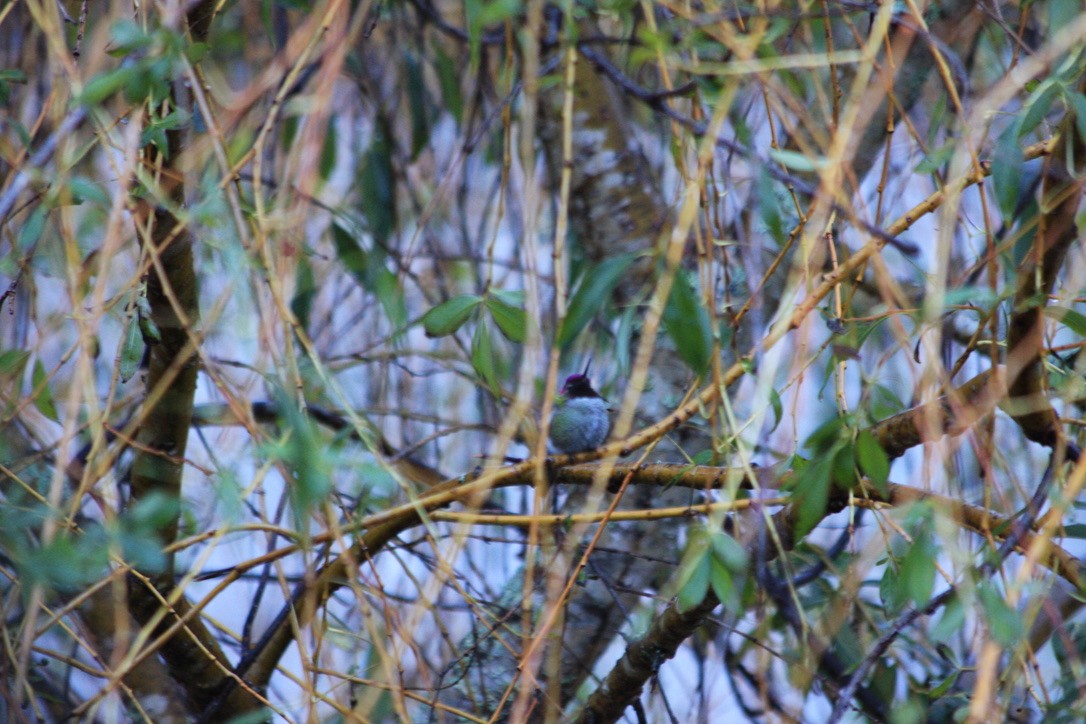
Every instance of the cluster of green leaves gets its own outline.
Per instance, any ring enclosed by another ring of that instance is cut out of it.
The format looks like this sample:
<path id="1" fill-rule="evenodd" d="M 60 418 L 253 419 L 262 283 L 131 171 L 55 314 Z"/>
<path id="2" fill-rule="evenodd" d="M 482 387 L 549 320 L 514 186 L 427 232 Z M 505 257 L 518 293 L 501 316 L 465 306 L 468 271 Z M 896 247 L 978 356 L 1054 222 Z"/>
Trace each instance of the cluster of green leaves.
<path id="1" fill-rule="evenodd" d="M 332 490 L 332 456 L 328 445 L 312 420 L 300 410 L 281 388 L 276 388 L 275 392 L 278 414 L 278 424 L 281 434 L 277 440 L 267 445 L 265 451 L 271 459 L 281 461 L 290 473 L 291 480 L 288 486 L 292 509 L 296 522 L 295 529 L 303 532 L 308 530 L 308 517 L 323 502 Z"/>
<path id="2" fill-rule="evenodd" d="M 471 319 L 476 321 L 472 342 L 472 363 L 477 373 L 496 394 L 498 389 L 494 352 L 487 320 L 491 320 L 507 339 L 515 343 L 524 342 L 527 323 L 522 292 L 491 290 L 483 295 L 466 294 L 454 297 L 428 311 L 420 320 L 428 337 L 439 337 L 453 334 Z M 710 364 L 713 348 L 713 334 L 710 318 L 689 274 L 681 271 L 676 275 L 663 316 L 663 324 L 681 359 L 699 375 L 704 374 Z M 592 321 L 611 306 L 615 289 L 637 256 L 628 254 L 609 258 L 595 264 L 584 264 L 575 284 L 565 315 L 555 335 L 554 342 L 562 351 L 569 350 Z M 616 350 L 628 350 L 637 306 L 631 306 L 621 318 Z"/>
<path id="3" fill-rule="evenodd" d="M 405 327 L 408 314 L 403 292 L 398 276 L 388 266 L 388 255 L 380 244 L 367 250 L 343 224 L 337 222 L 332 225 L 333 240 L 339 260 L 361 287 L 375 296 L 384 310 L 397 334 Z M 316 284 L 309 266 L 306 261 L 298 266 L 299 282 L 295 298 L 292 302 L 293 310 L 304 326 L 308 320 L 312 298 L 316 290 Z"/>
<path id="4" fill-rule="evenodd" d="M 723 531 L 705 526 L 695 526 L 690 529 L 678 574 L 678 602 L 681 610 L 688 610 L 701 603 L 710 589 L 730 612 L 739 612 L 744 601 L 753 594 L 753 586 L 747 586 L 748 555 L 746 551 L 734 538 Z"/>
<path id="5" fill-rule="evenodd" d="M 1006 219 L 1033 218 L 1033 214 L 1021 214 L 1019 207 L 1023 202 L 1021 195 L 1028 192 L 1029 186 L 1023 183 L 1023 164 L 1022 139 L 1037 130 L 1059 101 L 1063 107 L 1062 113 L 1070 113 L 1074 116 L 1076 132 L 1086 140 L 1086 96 L 1077 89 L 1086 61 L 1086 51 L 1081 50 L 1064 60 L 1053 74 L 1031 85 L 1031 90 L 1018 113 L 997 138 L 992 159 L 992 178 L 995 196 L 1000 210 Z"/>
<path id="6" fill-rule="evenodd" d="M 714 337 L 710 317 L 697 291 L 697 286 L 692 276 L 681 269 L 676 275 L 662 317 L 664 328 L 682 360 L 698 375 L 704 374 L 711 361 Z M 588 326 L 612 304 L 615 289 L 639 255 L 625 254 L 607 258 L 595 264 L 584 264 L 573 287 L 566 313 L 555 336 L 555 344 L 563 351 L 567 350 Z M 634 317 L 641 312 L 636 304 L 631 304 L 622 315 L 616 336 L 615 357 L 620 366 L 627 363 L 630 338 L 634 330 Z"/>
<path id="7" fill-rule="evenodd" d="M 364 290 L 374 295 L 383 308 L 393 330 L 392 342 L 398 342 L 407 326 L 408 312 L 402 284 L 396 271 L 391 266 L 389 242 L 399 223 L 396 205 L 396 176 L 393 164 L 393 149 L 390 130 L 378 122 L 369 146 L 358 168 L 359 207 L 357 216 L 340 214 L 333 220 L 331 236 L 338 261 Z M 296 285 L 291 307 L 303 328 L 308 328 L 314 299 L 317 292 L 317 282 L 313 269 L 306 256 L 301 255 L 296 270 Z M 336 159 L 335 123 L 330 121 L 322 148 L 320 171 L 322 179 L 328 179 Z M 287 139 L 292 138 L 297 128 L 293 118 L 287 129 Z M 360 240 L 366 234 L 373 240 L 366 246 Z"/>
<path id="8" fill-rule="evenodd" d="M 910 603 L 918 607 L 926 605 L 931 598 L 936 572 L 935 563 L 938 556 L 938 544 L 933 532 L 933 511 L 929 504 L 922 502 L 910 507 L 902 526 L 909 535 L 909 541 L 900 536 L 896 536 L 890 547 L 879 589 L 885 612 L 889 617 L 896 616 Z"/>
<path id="9" fill-rule="evenodd" d="M 29 592 L 35 584 L 49 592 L 68 593 L 77 591 L 98 580 L 105 574 L 111 555 L 118 555 L 135 568 L 152 573 L 163 570 L 167 561 L 157 533 L 160 529 L 178 517 L 177 499 L 161 495 L 152 495 L 125 510 L 122 514 L 104 523 L 94 521 L 81 523 L 82 531 L 76 531 L 58 523 L 56 533 L 44 544 L 32 531 L 40 531 L 51 514 L 45 504 L 21 499 L 15 494 L 7 505 L 0 506 L 0 547 L 19 573 L 23 593 Z"/>
<path id="10" fill-rule="evenodd" d="M 584 264 L 575 284 L 567 306 L 567 310 L 555 337 L 555 344 L 562 350 L 567 349 L 596 316 L 610 304 L 614 290 L 637 256 L 630 254 L 625 254 L 607 258 L 596 264 Z"/>
<path id="11" fill-rule="evenodd" d="M 527 322 L 523 292 L 513 291 L 491 290 L 483 295 L 459 295 L 429 310 L 420 320 L 428 337 L 441 337 L 453 334 L 470 320 L 474 319 L 475 323 L 472 339 L 472 366 L 496 398 L 501 398 L 501 390 L 498 378 L 498 363 L 490 329 L 490 323 L 494 324 L 508 340 L 514 343 L 523 343 L 527 333 Z"/>
<path id="12" fill-rule="evenodd" d="M 32 254 L 44 235 L 47 239 L 48 218 L 51 211 L 58 208 L 69 206 L 79 206 L 89 201 L 103 215 L 109 204 L 108 196 L 100 184 L 80 175 L 74 175 L 68 179 L 67 183 L 57 183 L 50 186 L 32 207 L 24 222 L 17 232 L 16 245 L 20 256 Z M 16 262 L 19 257 L 5 255 L 0 261 L 0 272 L 15 276 L 19 273 Z M 88 220 L 93 218 L 95 214 L 86 214 Z"/>
<path id="13" fill-rule="evenodd" d="M 802 537 L 812 530 L 824 517 L 832 488 L 836 487 L 841 491 L 849 491 L 863 475 L 882 493 L 886 495 L 890 461 L 885 451 L 871 432 L 865 429 L 857 429 L 855 415 L 840 415 L 830 419 L 808 437 L 805 447 L 812 452 L 810 461 L 795 455 L 793 468 L 796 473 L 790 485 L 797 511 L 796 537 Z"/>
<path id="14" fill-rule="evenodd" d="M 119 91 L 127 102 L 135 104 L 147 101 L 157 105 L 171 96 L 171 83 L 181 72 L 186 62 L 197 63 L 207 52 L 206 44 L 189 42 L 183 33 L 162 28 L 147 30 L 131 20 L 115 23 L 111 29 L 110 55 L 124 59 L 118 67 L 100 73 L 89 80 L 78 97 L 79 102 L 88 106 L 99 105 Z M 170 120 L 162 119 L 162 123 L 175 127 L 188 121 L 180 114 Z"/>

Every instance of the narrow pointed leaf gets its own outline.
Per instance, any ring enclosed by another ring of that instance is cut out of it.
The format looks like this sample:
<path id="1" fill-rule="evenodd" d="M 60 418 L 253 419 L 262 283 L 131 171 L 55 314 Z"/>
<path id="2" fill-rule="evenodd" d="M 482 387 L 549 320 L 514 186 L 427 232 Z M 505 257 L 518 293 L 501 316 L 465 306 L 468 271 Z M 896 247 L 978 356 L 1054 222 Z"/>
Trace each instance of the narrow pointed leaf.
<path id="1" fill-rule="evenodd" d="M 632 255 L 622 255 L 605 260 L 592 269 L 586 272 L 581 284 L 571 298 L 567 309 L 567 313 L 557 334 L 555 342 L 558 347 L 565 349 L 604 307 L 610 299 L 612 293 L 618 282 L 636 257 Z"/>
<path id="2" fill-rule="evenodd" d="M 511 341 L 521 343 L 525 340 L 527 330 L 527 320 L 525 310 L 509 304 L 496 295 L 490 295 L 485 299 L 485 304 L 491 316 L 503 334 Z"/>
<path id="3" fill-rule="evenodd" d="M 472 363 L 474 368 L 492 392 L 496 398 L 501 398 L 495 368 L 494 354 L 489 332 L 486 323 L 481 322 L 477 325 L 472 342 Z"/>
<path id="4" fill-rule="evenodd" d="M 885 451 L 871 432 L 864 430 L 858 434 L 856 446 L 856 458 L 862 471 L 883 495 L 888 494 L 887 482 L 889 477 L 890 467 L 890 461 Z"/>
<path id="5" fill-rule="evenodd" d="M 119 356 L 119 368 L 118 372 L 121 382 L 125 383 L 138 371 L 144 350 L 144 341 L 138 324 L 133 315 L 126 320 L 125 329 Z"/>
<path id="6" fill-rule="evenodd" d="M 680 358 L 697 374 L 702 375 L 708 367 L 712 352 L 712 333 L 708 315 L 693 286 L 684 273 L 678 273 L 675 278 L 671 293 L 664 311 L 663 320 L 665 328 L 675 345 Z"/>
<path id="7" fill-rule="evenodd" d="M 432 337 L 446 336 L 455 332 L 469 319 L 482 299 L 475 295 L 462 295 L 453 298 L 433 308 L 423 316 L 421 321 L 427 336 Z"/>
<path id="8" fill-rule="evenodd" d="M 33 367 L 32 376 L 32 385 L 34 393 L 34 402 L 36 407 L 47 417 L 55 421 L 60 420 L 55 406 L 48 382 L 48 377 L 41 361 L 36 359 Z"/>

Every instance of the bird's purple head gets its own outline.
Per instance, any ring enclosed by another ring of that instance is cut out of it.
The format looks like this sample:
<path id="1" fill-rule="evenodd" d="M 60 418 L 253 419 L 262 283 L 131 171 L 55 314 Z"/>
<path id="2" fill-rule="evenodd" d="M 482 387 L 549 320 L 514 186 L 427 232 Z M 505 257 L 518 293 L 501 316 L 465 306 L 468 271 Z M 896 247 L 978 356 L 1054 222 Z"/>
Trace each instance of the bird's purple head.
<path id="1" fill-rule="evenodd" d="M 583 374 L 573 374 L 566 378 L 562 392 L 564 396 L 568 398 L 587 397 L 600 397 L 598 393 L 592 388 L 589 378 Z"/>

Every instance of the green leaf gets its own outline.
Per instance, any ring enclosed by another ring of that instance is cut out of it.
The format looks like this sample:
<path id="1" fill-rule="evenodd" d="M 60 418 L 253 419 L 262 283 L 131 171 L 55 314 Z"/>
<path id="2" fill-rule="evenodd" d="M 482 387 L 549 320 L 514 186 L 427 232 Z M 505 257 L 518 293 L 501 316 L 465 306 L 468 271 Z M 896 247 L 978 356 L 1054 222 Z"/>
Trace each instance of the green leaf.
<path id="1" fill-rule="evenodd" d="M 398 336 L 406 324 L 408 314 L 402 288 L 397 275 L 385 267 L 383 263 L 375 267 L 371 273 L 372 277 L 372 290 L 384 309 L 390 321 Z"/>
<path id="2" fill-rule="evenodd" d="M 155 491 L 142 498 L 125 513 L 120 522 L 134 532 L 156 532 L 177 519 L 181 511 L 180 502 L 176 496 L 167 494 L 161 491 Z"/>
<path id="3" fill-rule="evenodd" d="M 122 516 L 113 520 L 108 529 L 110 536 L 120 547 L 125 560 L 143 572 L 156 572 L 164 570 L 168 560 L 162 550 L 159 530 L 177 520 L 182 511 L 178 497 L 160 492 L 154 492 L 140 500 Z"/>
<path id="4" fill-rule="evenodd" d="M 952 156 L 956 146 L 954 142 L 949 142 L 937 149 L 928 152 L 926 156 L 917 165 L 915 172 L 919 174 L 932 174 L 937 172 L 945 166 Z"/>
<path id="5" fill-rule="evenodd" d="M 486 322 L 480 322 L 476 327 L 472 342 L 472 363 L 474 368 L 488 386 L 495 398 L 500 399 L 501 394 L 495 369 L 495 359 L 489 332 Z"/>
<path id="6" fill-rule="evenodd" d="M 992 182 L 999 209 L 1004 216 L 1009 218 L 1014 212 L 1019 196 L 1019 182 L 1023 160 L 1023 154 L 1018 142 L 1018 122 L 1007 128 L 997 139 L 992 160 Z"/>
<path id="7" fill-rule="evenodd" d="M 711 588 L 716 596 L 728 611 L 736 611 L 739 607 L 739 597 L 734 584 L 732 572 L 714 556 L 710 560 L 709 580 Z"/>
<path id="8" fill-rule="evenodd" d="M 445 107 L 459 126 L 463 112 L 463 100 L 460 85 L 460 79 L 456 69 L 459 64 L 438 46 L 433 66 L 438 78 L 444 109 Z"/>
<path id="9" fill-rule="evenodd" d="M 770 431 L 771 432 L 775 431 L 781 422 L 783 415 L 783 407 L 781 399 L 776 389 L 770 388 L 769 393 L 769 401 L 774 414 L 774 423 Z"/>
<path id="10" fill-rule="evenodd" d="M 1022 619 L 1006 602 L 996 589 L 988 582 L 981 582 L 977 588 L 978 599 L 984 612 L 989 631 L 994 639 L 1001 645 L 1008 648 L 1016 645 L 1022 636 Z"/>
<path id="11" fill-rule="evenodd" d="M 986 286 L 967 285 L 947 291 L 943 299 L 943 311 L 952 309 L 960 305 L 966 305 L 983 309 L 989 309 L 1010 296 L 1014 291 L 998 293 Z"/>
<path id="12" fill-rule="evenodd" d="M 957 681 L 961 673 L 961 669 L 954 671 L 949 675 L 939 684 L 932 689 L 927 695 L 932 699 L 937 699 L 946 695 Z"/>
<path id="13" fill-rule="evenodd" d="M 676 276 L 663 316 L 664 326 L 675 345 L 680 358 L 698 375 L 703 375 L 708 367 L 712 357 L 712 332 L 708 315 L 687 275 L 680 271 Z"/>
<path id="14" fill-rule="evenodd" d="M 1078 539 L 1086 539 L 1086 524 L 1069 524 L 1064 526 L 1062 530 L 1064 537 Z"/>
<path id="15" fill-rule="evenodd" d="M 709 588 L 711 566 L 709 558 L 705 556 L 693 567 L 691 575 L 684 585 L 679 589 L 678 598 L 678 607 L 680 611 L 687 611 L 695 607 L 704 600 Z"/>
<path id="16" fill-rule="evenodd" d="M 29 352 L 21 350 L 6 350 L 0 354 L 0 379 L 7 378 L 17 378 L 21 375 L 30 356 Z"/>
<path id="17" fill-rule="evenodd" d="M 905 408 L 905 404 L 890 387 L 882 384 L 876 384 L 871 387 L 869 408 L 872 419 L 877 420 L 882 420 L 902 412 Z"/>
<path id="18" fill-rule="evenodd" d="M 885 610 L 886 616 L 895 616 L 901 612 L 906 602 L 900 582 L 898 565 L 892 560 L 887 562 L 879 586 L 880 599 Z"/>
<path id="19" fill-rule="evenodd" d="M 832 639 L 831 650 L 836 654 L 845 670 L 852 670 L 864 657 L 867 651 L 857 635 L 856 630 L 850 626 L 842 626 L 835 633 Z"/>
<path id="20" fill-rule="evenodd" d="M 482 30 L 483 30 L 481 17 L 482 13 L 483 0 L 464 0 L 464 12 L 468 37 L 472 71 L 478 67 L 480 56 Z"/>
<path id="21" fill-rule="evenodd" d="M 1075 20 L 1082 11 L 1082 7 L 1081 0 L 1048 0 L 1046 4 L 1048 12 L 1047 15 L 1049 33 L 1053 35 L 1061 29 L 1069 25 Z"/>
<path id="22" fill-rule="evenodd" d="M 327 181 L 335 167 L 336 161 L 337 145 L 337 128 L 334 115 L 328 119 L 319 157 L 318 172 L 319 176 L 322 181 Z"/>
<path id="23" fill-rule="evenodd" d="M 523 9 L 520 0 L 489 0 L 482 4 L 480 21 L 483 26 L 488 26 L 501 24 L 508 20 L 513 18 Z"/>
<path id="24" fill-rule="evenodd" d="M 815 172 L 823 168 L 827 165 L 827 159 L 818 157 L 812 157 L 805 154 L 794 151 L 781 149 L 770 149 L 769 154 L 770 158 L 785 167 L 800 172 Z"/>
<path id="25" fill-rule="evenodd" d="M 144 573 L 157 573 L 165 570 L 168 560 L 162 548 L 159 536 L 153 532 L 144 532 L 136 533 L 126 530 L 122 530 L 114 536 L 124 558 L 130 565 Z"/>
<path id="26" fill-rule="evenodd" d="M 63 591 L 74 591 L 97 579 L 103 572 L 108 560 L 108 545 L 103 545 L 102 534 L 75 539 L 68 532 L 63 532 L 52 539 L 47 545 L 27 550 L 22 557 L 20 577 L 24 584 L 36 583 Z M 102 530 L 96 527 L 95 531 Z"/>
<path id="27" fill-rule="evenodd" d="M 1079 312 L 1065 307 L 1051 306 L 1046 306 L 1041 309 L 1044 315 L 1061 323 L 1081 337 L 1086 337 L 1086 316 Z"/>
<path id="28" fill-rule="evenodd" d="M 0 69 L 0 106 L 6 105 L 10 100 L 12 90 L 11 83 L 24 84 L 27 82 L 27 77 L 24 71 L 16 69 Z"/>
<path id="29" fill-rule="evenodd" d="M 881 656 L 871 677 L 871 691 L 874 696 L 878 697 L 883 701 L 894 701 L 897 688 L 898 672 L 898 666 L 896 660 Z M 855 629 L 851 627 L 842 627 L 842 631 L 847 630 L 848 634 L 847 640 L 853 645 L 850 649 L 851 656 L 847 658 L 846 669 L 852 672 L 868 652 L 865 646 L 860 641 Z M 922 717 L 915 715 L 910 719 L 894 718 L 898 707 L 894 707 L 891 717 L 890 724 L 919 724 L 923 721 Z"/>
<path id="30" fill-rule="evenodd" d="M 508 290 L 492 288 L 488 291 L 488 294 L 499 299 L 506 305 L 517 308 L 523 308 L 525 305 L 525 292 L 521 290 Z"/>
<path id="31" fill-rule="evenodd" d="M 1073 90 L 1067 89 L 1065 93 L 1065 99 L 1073 111 L 1077 131 L 1081 139 L 1086 139 L 1086 96 Z"/>
<path id="32" fill-rule="evenodd" d="M 154 39 L 138 24 L 131 20 L 122 20 L 115 23 L 110 30 L 111 39 L 109 55 L 121 56 L 150 47 Z"/>
<path id="33" fill-rule="evenodd" d="M 126 319 L 125 329 L 119 354 L 119 365 L 118 374 L 122 383 L 126 383 L 138 370 L 143 356 L 145 344 L 138 324 L 133 313 Z"/>
<path id="34" fill-rule="evenodd" d="M 291 303 L 291 311 L 303 329 L 308 329 L 313 300 L 318 292 L 311 264 L 304 253 L 299 256 L 295 274 L 295 288 Z"/>
<path id="35" fill-rule="evenodd" d="M 33 210 L 20 230 L 18 235 L 17 246 L 20 252 L 26 252 L 36 244 L 43 233 L 48 210 L 45 204 L 38 204 Z"/>
<path id="36" fill-rule="evenodd" d="M 375 295 L 380 302 L 395 329 L 403 328 L 407 317 L 406 304 L 398 277 L 385 266 L 385 254 L 377 250 L 371 252 L 364 249 L 350 232 L 339 223 L 332 223 L 333 238 L 339 259 L 363 288 Z"/>
<path id="37" fill-rule="evenodd" d="M 360 182 L 360 193 L 362 201 L 362 209 L 369 229 L 379 243 L 384 243 L 391 235 L 397 224 L 395 201 L 395 177 L 392 161 L 392 148 L 388 138 L 388 133 L 383 124 L 378 124 L 374 131 L 372 142 L 362 167 Z"/>
<path id="38" fill-rule="evenodd" d="M 850 422 L 849 416 L 841 415 L 835 415 L 810 434 L 805 442 L 805 447 L 815 453 L 827 453 L 843 440 Z"/>
<path id="39" fill-rule="evenodd" d="M 47 417 L 55 421 L 60 421 L 53 399 L 48 382 L 48 377 L 41 361 L 36 359 L 32 373 L 32 387 L 35 406 Z"/>
<path id="40" fill-rule="evenodd" d="M 69 185 L 73 198 L 80 200 L 89 200 L 106 207 L 110 202 L 110 198 L 101 185 L 92 181 L 86 177 L 78 176 L 72 179 Z"/>
<path id="41" fill-rule="evenodd" d="M 489 294 L 486 298 L 484 303 L 490 314 L 501 331 L 511 342 L 521 343 L 525 340 L 527 330 L 527 321 L 525 309 L 513 305 L 504 300 L 497 294 Z"/>
<path id="42" fill-rule="evenodd" d="M 861 430 L 857 437 L 855 452 L 861 472 L 868 477 L 882 495 L 886 496 L 890 493 L 887 485 L 890 469 L 890 461 L 885 451 L 871 432 L 867 430 Z"/>
<path id="43" fill-rule="evenodd" d="M 150 315 L 139 314 L 138 319 L 139 330 L 145 343 L 150 344 L 157 344 L 162 341 L 161 332 L 156 323 Z"/>
<path id="44" fill-rule="evenodd" d="M 843 440 L 833 449 L 832 462 L 832 480 L 845 489 L 852 489 L 857 482 L 856 469 L 857 465 L 854 447 L 851 440 Z"/>
<path id="45" fill-rule="evenodd" d="M 869 323 L 859 324 L 852 328 L 856 330 L 855 345 L 856 349 L 861 349 L 871 335 L 889 318 L 887 316 Z"/>
<path id="46" fill-rule="evenodd" d="M 238 162 L 248 152 L 255 142 L 255 134 L 250 130 L 243 128 L 238 128 L 234 133 L 230 134 L 229 142 L 227 148 L 227 156 L 229 163 L 234 164 Z"/>
<path id="47" fill-rule="evenodd" d="M 170 149 L 167 135 L 163 129 L 152 126 L 144 130 L 141 136 L 141 146 L 153 145 L 164 158 L 168 158 Z"/>
<path id="48" fill-rule="evenodd" d="M 747 551 L 730 535 L 723 531 L 717 530 L 710 534 L 713 556 L 731 571 L 735 573 L 741 573 L 746 571 L 749 564 L 749 557 Z"/>
<path id="49" fill-rule="evenodd" d="M 407 51 L 405 58 L 406 77 L 405 77 L 408 105 L 410 112 L 412 134 L 411 157 L 414 160 L 429 141 L 430 135 L 429 110 L 427 102 L 426 90 L 421 65 L 413 53 Z"/>
<path id="50" fill-rule="evenodd" d="M 474 295 L 461 295 L 448 300 L 428 311 L 421 319 L 427 337 L 437 337 L 444 336 L 454 333 L 469 319 L 476 308 L 482 301 L 481 297 Z"/>
<path id="51" fill-rule="evenodd" d="M 129 103 L 134 105 L 147 101 L 154 104 L 156 95 L 160 94 L 159 84 L 161 80 L 150 65 L 144 61 L 130 67 L 133 72 L 121 88 L 123 98 Z"/>
<path id="52" fill-rule="evenodd" d="M 709 591 L 712 565 L 709 538 L 703 528 L 695 528 L 690 531 L 689 539 L 680 564 L 678 584 L 678 602 L 680 611 L 686 611 L 701 603 Z"/>
<path id="53" fill-rule="evenodd" d="M 918 607 L 925 605 L 930 598 L 934 583 L 936 571 L 935 566 L 935 550 L 929 534 L 924 533 L 916 537 L 901 561 L 899 573 L 899 584 L 902 590 L 902 598 L 910 600 Z"/>
<path id="54" fill-rule="evenodd" d="M 780 203 L 771 177 L 766 167 L 759 167 L 756 179 L 756 193 L 759 213 L 770 237 L 778 243 L 782 242 L 785 236 L 783 225 L 783 216 Z"/>
<path id="55" fill-rule="evenodd" d="M 946 643 L 953 637 L 959 634 L 966 621 L 965 608 L 959 596 L 955 594 L 950 597 L 939 620 L 932 628 L 930 634 L 932 641 Z"/>
<path id="56" fill-rule="evenodd" d="M 825 515 L 832 480 L 833 464 L 832 459 L 825 456 L 818 456 L 798 474 L 794 485 L 797 510 L 796 527 L 796 540 L 800 539 L 816 527 Z"/>
<path id="57" fill-rule="evenodd" d="M 564 349 L 575 339 L 591 320 L 608 302 L 615 287 L 636 256 L 631 254 L 608 258 L 584 273 L 580 284 L 570 300 L 566 314 L 556 336 L 555 343 L 559 348 Z"/>
<path id="58" fill-rule="evenodd" d="M 134 67 L 124 66 L 111 71 L 95 75 L 84 87 L 78 98 L 78 102 L 85 106 L 98 105 L 135 79 L 137 71 Z"/>
<path id="59" fill-rule="evenodd" d="M 208 44 L 203 42 L 198 42 L 188 45 L 184 50 L 184 54 L 187 60 L 194 65 L 199 63 L 210 53 L 210 48 Z"/>
<path id="60" fill-rule="evenodd" d="M 1024 104 L 1024 111 L 1019 125 L 1018 134 L 1021 137 L 1036 128 L 1048 113 L 1055 99 L 1061 95 L 1063 85 L 1057 80 L 1049 77 L 1041 83 Z"/>
<path id="61" fill-rule="evenodd" d="M 170 113 L 166 116 L 152 121 L 146 127 L 141 138 L 141 145 L 148 143 L 148 135 L 152 130 L 157 131 L 173 130 L 187 127 L 191 121 L 191 114 L 179 109 Z"/>
<path id="62" fill-rule="evenodd" d="M 285 463 L 290 471 L 292 479 L 288 484 L 292 509 L 298 529 L 304 533 L 308 528 L 308 518 L 311 512 L 325 500 L 332 488 L 328 449 L 312 421 L 280 387 L 274 391 L 278 415 L 278 422 L 284 434 L 270 452 Z"/>
<path id="63" fill-rule="evenodd" d="M 712 464 L 715 454 L 714 450 L 710 448 L 711 449 L 704 449 L 696 453 L 691 459 L 691 463 L 695 466 Z"/>

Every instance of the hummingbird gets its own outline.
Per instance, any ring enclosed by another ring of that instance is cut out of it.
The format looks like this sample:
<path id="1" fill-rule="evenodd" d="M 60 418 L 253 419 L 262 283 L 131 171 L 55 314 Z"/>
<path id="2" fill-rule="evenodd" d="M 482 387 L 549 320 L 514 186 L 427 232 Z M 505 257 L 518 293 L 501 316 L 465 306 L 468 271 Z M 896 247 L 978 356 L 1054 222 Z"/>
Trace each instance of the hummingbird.
<path id="1" fill-rule="evenodd" d="M 606 402 L 592 387 L 586 368 L 585 373 L 570 375 L 565 381 L 559 404 L 551 419 L 550 428 L 550 441 L 553 447 L 562 453 L 568 454 L 593 450 L 603 444 L 609 432 L 610 420 Z"/>

